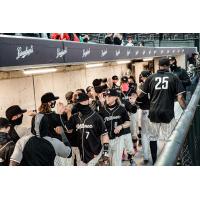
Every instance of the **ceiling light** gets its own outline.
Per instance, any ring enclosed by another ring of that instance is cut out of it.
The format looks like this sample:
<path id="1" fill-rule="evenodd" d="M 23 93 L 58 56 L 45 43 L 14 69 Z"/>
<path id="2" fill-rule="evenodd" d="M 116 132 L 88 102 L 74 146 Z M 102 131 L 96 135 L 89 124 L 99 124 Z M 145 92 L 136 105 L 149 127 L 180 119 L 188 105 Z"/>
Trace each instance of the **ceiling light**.
<path id="1" fill-rule="evenodd" d="M 25 75 L 40 74 L 48 73 L 55 72 L 58 70 L 55 68 L 44 68 L 42 69 L 28 69 L 23 71 Z"/>
<path id="2" fill-rule="evenodd" d="M 144 62 L 148 61 L 152 61 L 154 59 L 152 58 L 144 58 L 143 60 Z"/>
<path id="3" fill-rule="evenodd" d="M 103 66 L 103 63 L 95 63 L 97 64 L 93 63 L 95 64 L 87 64 L 86 67 L 87 68 L 99 67 Z"/>
<path id="4" fill-rule="evenodd" d="M 117 64 L 127 64 L 131 62 L 130 60 L 127 60 L 123 61 L 117 61 Z"/>

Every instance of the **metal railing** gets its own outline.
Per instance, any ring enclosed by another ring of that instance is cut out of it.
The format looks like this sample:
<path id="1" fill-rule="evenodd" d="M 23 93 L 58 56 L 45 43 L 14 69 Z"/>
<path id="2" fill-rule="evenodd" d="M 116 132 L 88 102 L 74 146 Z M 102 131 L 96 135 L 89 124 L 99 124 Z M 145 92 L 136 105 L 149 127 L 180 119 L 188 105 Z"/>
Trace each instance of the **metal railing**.
<path id="1" fill-rule="evenodd" d="M 174 130 L 169 138 L 160 154 L 156 163 L 154 164 L 157 166 L 170 166 L 177 165 L 177 161 L 179 158 L 180 162 L 184 154 L 188 153 L 188 159 L 192 160 L 191 161 L 189 165 L 199 165 L 199 162 L 196 162 L 195 159 L 199 159 L 196 156 L 198 153 L 198 156 L 200 161 L 200 156 L 199 152 L 200 150 L 199 149 L 197 154 L 195 151 L 199 148 L 195 148 L 199 146 L 200 146 L 200 123 L 197 122 L 200 120 L 200 112 L 199 105 L 198 105 L 200 101 L 200 81 L 199 81 L 190 101 L 185 111 L 181 117 Z M 193 134 L 192 141 L 191 138 L 190 133 Z M 198 137 L 194 138 L 194 133 Z M 194 127 L 194 125 L 199 127 Z M 190 142 L 187 141 L 190 140 Z"/>

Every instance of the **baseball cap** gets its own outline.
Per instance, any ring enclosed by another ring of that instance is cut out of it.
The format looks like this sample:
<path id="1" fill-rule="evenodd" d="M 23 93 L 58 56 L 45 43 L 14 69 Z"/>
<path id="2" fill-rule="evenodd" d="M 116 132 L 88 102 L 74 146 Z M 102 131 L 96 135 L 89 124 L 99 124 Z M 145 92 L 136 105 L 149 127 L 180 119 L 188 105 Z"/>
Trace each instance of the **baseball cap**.
<path id="1" fill-rule="evenodd" d="M 114 75 L 112 78 L 112 80 L 119 80 L 118 77 L 119 76 Z"/>
<path id="2" fill-rule="evenodd" d="M 47 103 L 51 101 L 54 101 L 60 98 L 57 96 L 53 96 L 55 95 L 51 92 L 47 92 L 49 93 L 45 93 L 41 98 L 41 102 L 43 103 Z"/>
<path id="3" fill-rule="evenodd" d="M 109 96 L 119 96 L 119 94 L 118 90 L 114 89 L 110 89 L 106 91 L 106 95 Z"/>
<path id="4" fill-rule="evenodd" d="M 159 66 L 169 66 L 170 65 L 170 61 L 169 58 L 160 58 L 159 61 Z"/>
<path id="5" fill-rule="evenodd" d="M 143 70 L 141 73 L 142 78 L 143 77 L 147 77 L 151 75 L 151 71 L 147 70 Z"/>
<path id="6" fill-rule="evenodd" d="M 8 120 L 9 119 L 3 118 L 1 116 L 0 121 L 0 129 L 3 128 L 7 128 L 8 126 L 12 126 L 11 125 Z"/>
<path id="7" fill-rule="evenodd" d="M 169 57 L 169 60 L 175 60 L 177 59 L 173 56 Z"/>
<path id="8" fill-rule="evenodd" d="M 89 96 L 87 94 L 83 93 L 79 93 L 77 96 L 76 101 L 78 103 L 88 100 L 89 100 Z"/>
<path id="9" fill-rule="evenodd" d="M 5 113 L 8 120 L 11 120 L 13 116 L 20 114 L 22 114 L 28 111 L 25 109 L 21 109 L 18 105 L 14 105 L 10 107 L 6 110 L 6 113 Z"/>
<path id="10" fill-rule="evenodd" d="M 93 83 L 94 88 L 96 86 L 100 86 L 102 82 L 102 79 L 95 79 L 94 78 Z"/>
<path id="11" fill-rule="evenodd" d="M 128 83 L 128 77 L 127 76 L 123 76 L 121 79 L 121 82 L 126 83 Z"/>

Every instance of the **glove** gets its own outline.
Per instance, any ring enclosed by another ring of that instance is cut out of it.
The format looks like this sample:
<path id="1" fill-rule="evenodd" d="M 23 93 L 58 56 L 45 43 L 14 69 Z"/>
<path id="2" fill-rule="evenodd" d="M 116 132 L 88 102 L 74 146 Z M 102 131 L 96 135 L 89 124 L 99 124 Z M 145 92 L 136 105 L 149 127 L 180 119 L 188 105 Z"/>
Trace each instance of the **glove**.
<path id="1" fill-rule="evenodd" d="M 103 146 L 103 152 L 101 157 L 96 165 L 97 166 L 110 166 L 109 152 L 108 154 L 109 150 L 109 144 L 108 143 L 104 143 Z"/>

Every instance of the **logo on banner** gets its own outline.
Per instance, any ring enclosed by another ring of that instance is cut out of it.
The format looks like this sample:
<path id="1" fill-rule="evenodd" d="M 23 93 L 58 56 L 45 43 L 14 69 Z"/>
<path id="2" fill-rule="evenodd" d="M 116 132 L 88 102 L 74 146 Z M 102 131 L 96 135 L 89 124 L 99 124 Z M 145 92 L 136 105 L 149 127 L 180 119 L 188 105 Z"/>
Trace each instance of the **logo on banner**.
<path id="1" fill-rule="evenodd" d="M 145 55 L 146 51 L 145 53 L 145 49 L 143 52 L 143 55 Z"/>
<path id="2" fill-rule="evenodd" d="M 167 50 L 167 54 L 169 54 L 169 52 L 171 51 Z"/>
<path id="3" fill-rule="evenodd" d="M 131 52 L 131 50 L 127 50 L 127 56 L 129 56 Z"/>
<path id="4" fill-rule="evenodd" d="M 115 53 L 116 53 L 116 57 L 120 55 L 120 50 L 116 50 Z"/>
<path id="5" fill-rule="evenodd" d="M 90 52 L 90 48 L 88 49 L 83 49 L 82 56 L 82 58 L 86 58 L 89 54 L 90 56 L 91 50 Z"/>
<path id="6" fill-rule="evenodd" d="M 108 52 L 106 48 L 105 50 L 101 50 L 101 57 L 105 57 L 103 56 L 107 55 Z"/>
<path id="7" fill-rule="evenodd" d="M 161 50 L 161 54 L 163 54 L 164 50 Z"/>
<path id="8" fill-rule="evenodd" d="M 184 49 L 182 49 L 182 53 L 184 53 Z"/>
<path id="9" fill-rule="evenodd" d="M 30 55 L 34 52 L 33 47 L 33 45 L 31 45 L 29 49 L 27 45 L 26 48 L 23 52 L 22 47 L 17 47 L 17 55 L 16 60 L 18 60 L 20 58 L 24 59 L 26 57 Z"/>
<path id="10" fill-rule="evenodd" d="M 180 53 L 180 49 L 179 48 L 177 52 Z"/>
<path id="11" fill-rule="evenodd" d="M 62 58 L 66 53 L 67 55 L 67 48 L 63 49 L 65 50 L 58 48 L 57 49 L 57 53 L 56 60 L 58 58 Z"/>
<path id="12" fill-rule="evenodd" d="M 151 54 L 151 50 L 149 50 L 149 56 Z"/>
<path id="13" fill-rule="evenodd" d="M 135 55 L 138 55 L 139 53 L 138 49 L 135 53 Z"/>
<path id="14" fill-rule="evenodd" d="M 157 52 L 156 49 L 155 51 L 154 49 L 154 56 Z"/>
<path id="15" fill-rule="evenodd" d="M 175 50 L 174 50 L 171 52 L 175 53 Z"/>

